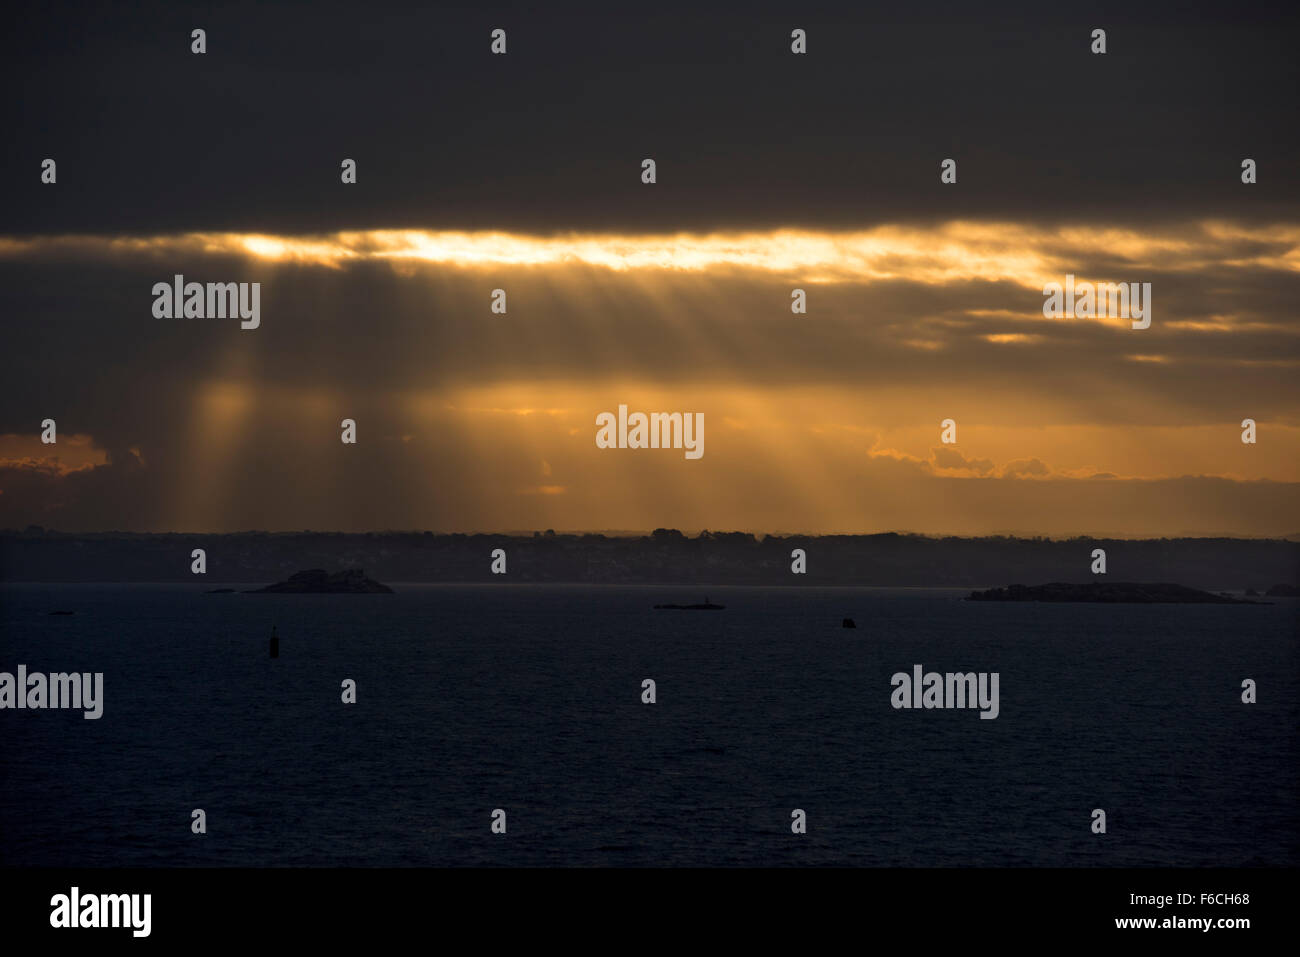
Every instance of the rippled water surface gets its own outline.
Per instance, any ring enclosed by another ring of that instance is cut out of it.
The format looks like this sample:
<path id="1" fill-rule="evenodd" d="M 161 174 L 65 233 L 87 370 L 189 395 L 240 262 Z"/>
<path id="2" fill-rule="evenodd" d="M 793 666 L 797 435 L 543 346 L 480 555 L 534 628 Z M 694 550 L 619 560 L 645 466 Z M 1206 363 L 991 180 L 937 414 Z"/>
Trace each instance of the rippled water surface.
<path id="1" fill-rule="evenodd" d="M 1297 601 L 1265 606 L 962 603 L 959 591 L 916 589 L 713 588 L 708 595 L 724 612 L 654 611 L 655 602 L 696 602 L 705 596 L 670 587 L 396 585 L 392 596 L 204 595 L 206 586 L 0 585 L 0 671 L 103 671 L 106 704 L 100 721 L 61 711 L 0 710 L 0 861 L 7 865 L 1119 865 L 1296 865 L 1299 855 Z M 919 664 L 928 670 L 999 672 L 1000 717 L 981 721 L 978 710 L 894 710 L 890 676 Z M 1093 808 L 1107 810 L 1108 834 L 1090 833 Z M 1258 704 L 1241 703 L 1242 679 L 1258 682 Z M 507 811 L 507 835 L 489 831 L 494 808 Z M 279 659 L 269 659 L 266 640 L 274 624 L 282 641 Z M 794 808 L 807 811 L 807 835 L 790 833 Z M 207 834 L 190 833 L 193 808 L 206 810 Z M 356 681 L 357 704 L 341 703 L 341 682 Z M 657 683 L 657 704 L 640 701 L 646 677 Z"/>

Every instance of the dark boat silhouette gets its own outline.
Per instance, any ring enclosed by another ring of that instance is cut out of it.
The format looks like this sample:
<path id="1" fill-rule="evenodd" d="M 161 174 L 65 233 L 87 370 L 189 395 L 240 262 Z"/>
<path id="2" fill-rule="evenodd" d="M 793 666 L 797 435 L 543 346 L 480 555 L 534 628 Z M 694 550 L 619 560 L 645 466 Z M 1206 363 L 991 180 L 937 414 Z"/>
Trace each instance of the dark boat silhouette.
<path id="1" fill-rule="evenodd" d="M 711 603 L 706 595 L 704 603 L 690 604 L 675 604 L 671 603 L 661 604 L 655 604 L 654 609 L 675 610 L 723 610 L 726 606 Z"/>

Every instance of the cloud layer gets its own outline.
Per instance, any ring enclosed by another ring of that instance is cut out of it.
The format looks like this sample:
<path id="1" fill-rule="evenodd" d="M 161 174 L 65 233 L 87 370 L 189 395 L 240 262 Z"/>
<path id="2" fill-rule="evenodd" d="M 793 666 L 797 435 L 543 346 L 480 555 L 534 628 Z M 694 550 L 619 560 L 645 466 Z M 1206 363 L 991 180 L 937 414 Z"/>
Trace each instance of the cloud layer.
<path id="1" fill-rule="evenodd" d="M 0 240 L 0 275 L 14 355 L 0 388 L 0 525 L 161 529 L 432 527 L 437 529 L 701 527 L 767 530 L 1172 534 L 1186 532 L 1285 534 L 1299 527 L 1296 293 L 1298 229 L 1208 221 L 1140 232 L 966 222 L 843 233 L 806 232 L 600 237 L 383 232 L 317 236 L 56 237 Z M 596 449 L 594 416 L 623 404 L 644 411 L 705 412 L 706 456 L 695 463 L 670 452 Z M 1043 318 L 1042 282 L 1068 273 L 1098 281 L 1152 282 L 1152 328 L 1134 331 L 1126 320 Z M 154 318 L 151 287 L 178 272 L 195 281 L 261 281 L 263 325 L 250 333 L 228 320 Z M 45 417 L 95 451 L 75 460 L 35 439 Z M 358 421 L 359 445 L 339 443 L 341 419 Z M 808 314 L 790 313 L 793 287 L 807 290 Z M 957 443 L 939 443 L 942 420 L 956 420 Z M 1243 419 L 1257 421 L 1258 444 L 1241 443 Z M 507 290 L 507 313 L 490 311 L 492 289 Z"/>

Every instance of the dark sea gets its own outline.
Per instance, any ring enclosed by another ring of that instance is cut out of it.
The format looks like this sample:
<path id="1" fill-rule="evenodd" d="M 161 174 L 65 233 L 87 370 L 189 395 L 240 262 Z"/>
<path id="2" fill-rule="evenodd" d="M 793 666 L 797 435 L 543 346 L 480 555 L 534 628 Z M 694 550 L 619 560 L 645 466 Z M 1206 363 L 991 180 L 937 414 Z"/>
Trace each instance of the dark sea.
<path id="1" fill-rule="evenodd" d="M 104 672 L 104 716 L 86 721 L 80 711 L 0 710 L 0 863 L 9 866 L 336 866 L 403 865 L 1295 866 L 1300 858 L 1298 600 L 1258 606 L 968 603 L 963 589 L 709 588 L 724 611 L 655 611 L 657 602 L 697 602 L 706 596 L 680 587 L 395 585 L 396 595 L 301 596 L 203 593 L 220 584 L 186 585 L 0 585 L 0 672 Z M 999 673 L 999 716 L 981 720 L 978 709 L 895 710 L 890 675 L 924 670 Z M 792 810 L 806 811 L 807 834 L 791 833 Z M 206 834 L 191 833 L 191 811 L 206 811 Z M 1258 703 L 1240 700 L 1246 677 L 1257 682 Z M 1091 833 L 1094 808 L 1106 811 L 1106 834 Z M 491 833 L 492 811 L 506 811 L 506 834 Z M 657 702 L 642 704 L 642 681 L 655 680 Z M 356 681 L 356 704 L 341 702 L 343 680 Z M 267 655 L 272 626 L 281 638 L 279 659 Z"/>

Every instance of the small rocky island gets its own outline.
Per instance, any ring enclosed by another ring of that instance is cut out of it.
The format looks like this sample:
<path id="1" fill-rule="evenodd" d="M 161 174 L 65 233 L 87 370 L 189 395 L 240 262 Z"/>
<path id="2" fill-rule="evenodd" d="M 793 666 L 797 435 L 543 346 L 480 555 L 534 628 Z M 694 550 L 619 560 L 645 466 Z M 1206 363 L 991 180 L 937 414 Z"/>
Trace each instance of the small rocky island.
<path id="1" fill-rule="evenodd" d="M 362 569 L 352 568 L 331 574 L 321 568 L 296 572 L 288 580 L 257 589 L 250 589 L 247 593 L 302 594 L 365 594 L 394 593 L 390 587 L 366 577 Z"/>
<path id="2" fill-rule="evenodd" d="M 972 592 L 966 600 L 973 601 L 1132 603 L 1204 603 L 1227 604 L 1268 604 L 1213 593 L 1177 584 L 1166 583 L 1094 582 L 1082 584 L 1056 582 L 1037 586 L 1014 584 L 1007 587 Z"/>

